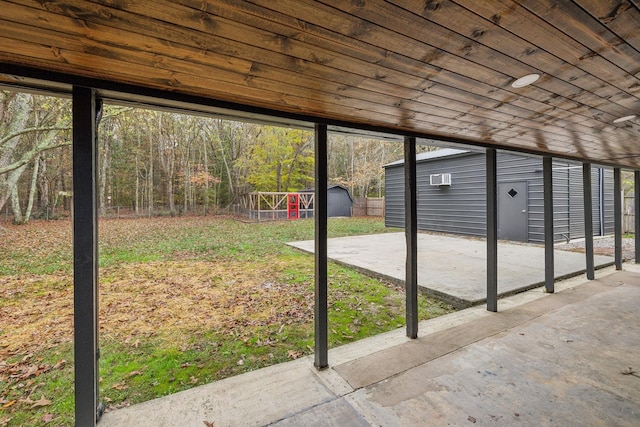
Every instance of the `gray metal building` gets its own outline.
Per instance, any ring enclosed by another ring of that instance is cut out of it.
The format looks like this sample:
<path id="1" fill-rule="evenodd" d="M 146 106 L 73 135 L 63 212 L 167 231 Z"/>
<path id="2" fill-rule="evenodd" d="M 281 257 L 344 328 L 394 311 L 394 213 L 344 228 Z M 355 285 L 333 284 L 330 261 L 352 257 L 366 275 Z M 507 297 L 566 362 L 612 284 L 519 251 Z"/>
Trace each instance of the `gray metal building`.
<path id="1" fill-rule="evenodd" d="M 443 149 L 417 155 L 417 220 L 419 229 L 484 237 L 486 233 L 486 166 L 484 153 L 454 149 Z M 543 181 L 542 170 L 542 159 L 498 151 L 497 157 L 498 203 L 498 238 L 516 241 L 544 243 Z M 560 161 L 553 161 L 554 240 L 559 241 L 584 237 L 584 219 L 582 166 Z M 608 235 L 614 233 L 613 192 L 613 173 L 611 169 L 594 168 L 592 172 L 593 204 L 593 223 L 594 235 Z M 385 225 L 391 227 L 404 227 L 404 161 L 398 161 L 385 166 Z"/>
<path id="2" fill-rule="evenodd" d="M 351 217 L 352 213 L 353 199 L 346 187 L 337 184 L 327 186 L 327 217 Z M 309 189 L 301 190 L 300 193 L 311 192 L 315 192 L 315 189 L 311 188 Z M 312 216 L 300 216 L 304 218 Z M 313 203 L 311 207 L 313 210 Z"/>
<path id="3" fill-rule="evenodd" d="M 327 201 L 328 217 L 352 217 L 352 210 L 353 200 L 347 188 L 340 185 L 329 185 L 327 191 Z"/>

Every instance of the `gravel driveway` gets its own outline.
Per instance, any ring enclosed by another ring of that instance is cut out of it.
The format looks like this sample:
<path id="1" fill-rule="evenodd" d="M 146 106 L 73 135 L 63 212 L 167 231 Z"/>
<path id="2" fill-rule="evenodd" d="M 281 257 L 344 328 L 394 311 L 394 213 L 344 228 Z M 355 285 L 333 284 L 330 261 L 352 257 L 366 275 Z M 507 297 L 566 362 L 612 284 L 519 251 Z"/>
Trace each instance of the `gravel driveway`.
<path id="1" fill-rule="evenodd" d="M 614 256 L 614 236 L 609 237 L 594 237 L 594 253 L 601 255 Z M 635 256 L 634 243 L 634 238 L 622 238 L 622 250 L 623 260 L 633 260 Z M 556 249 L 580 252 L 584 252 L 584 240 L 563 244 L 556 246 Z"/>

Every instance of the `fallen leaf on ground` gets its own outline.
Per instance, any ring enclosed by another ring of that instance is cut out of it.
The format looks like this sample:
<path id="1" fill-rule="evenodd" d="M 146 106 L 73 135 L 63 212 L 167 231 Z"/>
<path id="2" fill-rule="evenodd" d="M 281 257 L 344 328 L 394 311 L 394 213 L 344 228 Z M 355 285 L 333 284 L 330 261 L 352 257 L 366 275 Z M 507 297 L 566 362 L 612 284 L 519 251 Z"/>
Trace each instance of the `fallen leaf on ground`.
<path id="1" fill-rule="evenodd" d="M 31 377 L 32 376 L 36 375 L 39 369 L 37 365 L 30 365 L 27 369 L 20 377 L 22 379 L 27 379 Z"/>
<path id="2" fill-rule="evenodd" d="M 31 407 L 32 409 L 38 407 L 47 406 L 51 404 L 52 403 L 51 401 L 47 399 L 42 395 L 40 399 L 34 402 Z"/>
<path id="3" fill-rule="evenodd" d="M 0 419 L 0 427 L 4 427 L 8 425 L 9 421 L 11 421 L 12 418 L 3 418 L 5 419 Z"/>
<path id="4" fill-rule="evenodd" d="M 211 427 L 215 427 L 215 423 L 213 422 L 204 421 L 202 422 L 206 425 L 204 426 Z"/>
<path id="5" fill-rule="evenodd" d="M 116 383 L 112 385 L 112 388 L 120 391 L 128 389 L 128 386 L 123 382 L 121 383 Z"/>
<path id="6" fill-rule="evenodd" d="M 303 356 L 303 354 L 301 351 L 289 350 L 288 350 L 287 354 L 290 359 L 294 359 L 294 360 Z"/>
<path id="7" fill-rule="evenodd" d="M 48 423 L 53 420 L 53 414 L 49 413 L 47 413 L 42 417 L 42 421 L 46 423 Z"/>
<path id="8" fill-rule="evenodd" d="M 130 377 L 136 376 L 139 375 L 143 375 L 143 373 L 142 372 L 138 370 L 133 370 L 135 371 L 131 371 L 128 375 Z"/>
<path id="9" fill-rule="evenodd" d="M 14 400 L 11 401 L 9 401 L 2 406 L 2 409 L 5 409 L 11 406 L 17 402 Z"/>

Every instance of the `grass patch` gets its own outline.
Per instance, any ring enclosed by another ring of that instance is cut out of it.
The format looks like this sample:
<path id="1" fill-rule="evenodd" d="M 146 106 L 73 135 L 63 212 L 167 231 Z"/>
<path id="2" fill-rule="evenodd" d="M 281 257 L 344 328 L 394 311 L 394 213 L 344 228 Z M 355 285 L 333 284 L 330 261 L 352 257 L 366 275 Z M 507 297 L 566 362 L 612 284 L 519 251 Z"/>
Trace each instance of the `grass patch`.
<path id="1" fill-rule="evenodd" d="M 312 220 L 266 223 L 243 223 L 226 217 L 128 219 L 100 221 L 100 291 L 101 397 L 111 409 L 152 399 L 202 384 L 311 354 L 313 346 L 313 257 L 284 245 L 288 241 L 313 239 L 314 225 Z M 73 425 L 72 279 L 71 224 L 67 221 L 36 222 L 22 227 L 10 226 L 1 230 L 0 311 L 3 321 L 0 327 L 0 425 Z M 344 266 L 329 263 L 329 344 L 333 347 L 399 327 L 404 324 L 404 291 L 389 283 L 366 276 Z M 381 219 L 330 219 L 329 232 L 330 237 L 398 231 L 385 228 Z M 452 311 L 451 307 L 419 295 L 419 318 L 423 320 Z"/>

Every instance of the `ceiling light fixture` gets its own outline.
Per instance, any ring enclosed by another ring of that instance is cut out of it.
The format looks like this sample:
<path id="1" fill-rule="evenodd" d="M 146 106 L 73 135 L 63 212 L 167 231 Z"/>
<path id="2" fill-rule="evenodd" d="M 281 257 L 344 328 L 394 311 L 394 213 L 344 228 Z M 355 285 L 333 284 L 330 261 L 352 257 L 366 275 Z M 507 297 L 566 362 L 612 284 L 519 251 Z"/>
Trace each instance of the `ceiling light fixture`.
<path id="1" fill-rule="evenodd" d="M 511 86 L 514 88 L 521 88 L 529 85 L 537 81 L 540 77 L 540 76 L 541 75 L 533 73 L 535 74 L 529 74 L 519 78 L 513 82 Z"/>
<path id="2" fill-rule="evenodd" d="M 634 119 L 637 116 L 634 114 L 632 115 L 630 115 L 618 118 L 614 120 L 613 119 L 613 123 L 620 123 Z"/>

